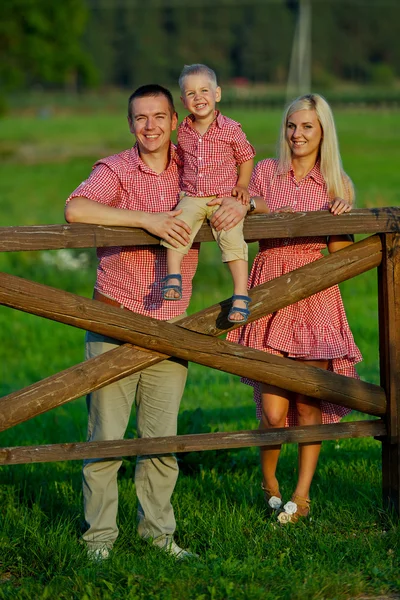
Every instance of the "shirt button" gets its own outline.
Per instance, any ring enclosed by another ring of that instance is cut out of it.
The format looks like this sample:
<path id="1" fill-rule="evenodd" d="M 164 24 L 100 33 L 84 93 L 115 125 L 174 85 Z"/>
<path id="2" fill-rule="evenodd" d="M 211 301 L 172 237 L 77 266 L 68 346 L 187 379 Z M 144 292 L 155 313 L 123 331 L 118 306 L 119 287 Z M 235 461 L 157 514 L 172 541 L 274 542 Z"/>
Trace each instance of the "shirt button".
<path id="1" fill-rule="evenodd" d="M 202 159 L 202 157 L 198 157 L 198 160 L 201 161 Z"/>

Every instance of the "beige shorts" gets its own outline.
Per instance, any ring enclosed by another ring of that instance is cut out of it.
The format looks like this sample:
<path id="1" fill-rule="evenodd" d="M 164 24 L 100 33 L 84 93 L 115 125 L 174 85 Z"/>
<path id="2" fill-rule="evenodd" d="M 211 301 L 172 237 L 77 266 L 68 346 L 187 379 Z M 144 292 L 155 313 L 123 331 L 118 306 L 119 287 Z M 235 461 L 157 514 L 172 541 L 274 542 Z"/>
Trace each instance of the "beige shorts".
<path id="1" fill-rule="evenodd" d="M 162 240 L 161 245 L 173 250 L 184 255 L 188 253 L 199 230 L 206 219 L 210 220 L 214 213 L 218 210 L 219 206 L 207 206 L 208 202 L 217 196 L 201 197 L 196 197 L 188 196 L 182 193 L 180 201 L 176 208 L 182 209 L 182 213 L 177 217 L 183 221 L 191 228 L 190 241 L 187 245 L 176 248 Z M 223 262 L 230 262 L 236 260 L 248 260 L 248 248 L 243 236 L 243 219 L 238 224 L 228 231 L 216 231 L 210 224 L 214 238 L 217 242 L 221 250 Z"/>

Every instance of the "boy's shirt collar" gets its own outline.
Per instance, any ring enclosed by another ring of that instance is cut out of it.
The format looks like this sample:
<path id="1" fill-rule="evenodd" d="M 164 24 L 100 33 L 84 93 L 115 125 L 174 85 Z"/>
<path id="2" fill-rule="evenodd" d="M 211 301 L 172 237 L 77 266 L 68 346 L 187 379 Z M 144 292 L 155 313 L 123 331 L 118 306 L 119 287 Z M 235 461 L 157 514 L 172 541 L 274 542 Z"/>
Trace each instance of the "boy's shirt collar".
<path id="1" fill-rule="evenodd" d="M 223 127 L 224 121 L 224 117 L 219 110 L 215 110 L 214 113 L 214 119 L 210 125 L 209 128 L 216 126 L 221 127 L 219 128 Z M 193 123 L 195 120 L 194 114 L 190 114 L 184 119 L 183 123 L 187 124 L 191 127 L 193 127 Z"/>

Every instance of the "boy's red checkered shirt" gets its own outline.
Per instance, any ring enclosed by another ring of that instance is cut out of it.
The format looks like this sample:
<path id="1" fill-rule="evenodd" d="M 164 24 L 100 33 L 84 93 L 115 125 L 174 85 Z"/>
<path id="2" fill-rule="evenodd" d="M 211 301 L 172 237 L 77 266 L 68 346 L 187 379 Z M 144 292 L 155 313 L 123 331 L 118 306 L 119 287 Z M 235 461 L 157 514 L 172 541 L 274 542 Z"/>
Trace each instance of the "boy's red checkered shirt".
<path id="1" fill-rule="evenodd" d="M 183 183 L 182 190 L 190 196 L 199 197 L 205 197 L 215 195 L 219 197 L 230 196 L 233 188 L 238 181 L 237 166 L 255 157 L 255 151 L 253 147 L 248 141 L 239 123 L 223 115 L 217 110 L 216 118 L 205 134 L 201 135 L 192 127 L 194 117 L 190 115 L 184 119 L 178 129 L 178 153 L 183 162 Z"/>
<path id="2" fill-rule="evenodd" d="M 96 290 L 111 297 L 133 312 L 163 320 L 171 319 L 185 312 L 190 300 L 192 288 L 192 280 L 197 267 L 199 245 L 195 244 L 182 262 L 183 296 L 181 300 L 172 302 L 163 300 L 161 293 L 161 279 L 167 274 L 166 249 L 160 246 L 140 246 L 97 248 L 99 262 L 97 271 Z M 81 196 L 97 202 L 121 209 L 145 211 L 149 213 L 164 212 L 174 209 L 178 201 L 180 186 L 180 174 L 176 158 L 175 147 L 171 144 L 169 165 L 165 171 L 160 174 L 155 173 L 140 159 L 136 145 L 131 149 L 98 161 L 94 166 L 91 175 L 67 198 L 67 204 L 72 198 Z"/>

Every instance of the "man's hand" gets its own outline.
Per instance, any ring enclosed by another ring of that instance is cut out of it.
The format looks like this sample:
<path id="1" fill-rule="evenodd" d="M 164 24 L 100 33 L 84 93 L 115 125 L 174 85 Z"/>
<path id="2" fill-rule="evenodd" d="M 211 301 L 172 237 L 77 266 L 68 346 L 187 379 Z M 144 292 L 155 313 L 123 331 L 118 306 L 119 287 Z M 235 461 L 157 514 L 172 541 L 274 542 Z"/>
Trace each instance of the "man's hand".
<path id="1" fill-rule="evenodd" d="M 176 248 L 182 245 L 186 245 L 190 240 L 189 234 L 191 233 L 190 227 L 183 221 L 176 217 L 183 211 L 179 209 L 161 213 L 147 213 L 146 220 L 145 229 L 151 233 L 163 239 Z"/>
<path id="2" fill-rule="evenodd" d="M 224 198 L 217 198 L 212 200 L 207 203 L 208 206 L 212 206 L 219 205 L 220 207 L 213 215 L 210 222 L 215 230 L 220 231 L 222 230 L 227 231 L 231 229 L 243 219 L 247 213 L 247 207 L 238 202 L 237 200 L 231 197 L 226 197 Z"/>
<path id="3" fill-rule="evenodd" d="M 335 197 L 330 203 L 330 209 L 329 207 L 330 212 L 334 214 L 335 215 L 339 215 L 345 213 L 350 212 L 352 208 L 352 205 L 343 199 L 339 197 Z"/>
<path id="4" fill-rule="evenodd" d="M 250 198 L 250 195 L 247 188 L 243 186 L 239 185 L 236 185 L 232 190 L 231 195 L 234 197 L 244 205 L 248 206 Z"/>

